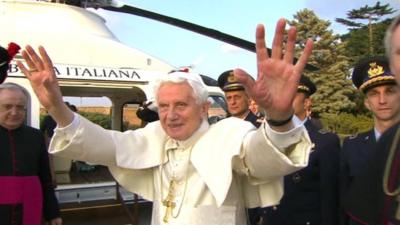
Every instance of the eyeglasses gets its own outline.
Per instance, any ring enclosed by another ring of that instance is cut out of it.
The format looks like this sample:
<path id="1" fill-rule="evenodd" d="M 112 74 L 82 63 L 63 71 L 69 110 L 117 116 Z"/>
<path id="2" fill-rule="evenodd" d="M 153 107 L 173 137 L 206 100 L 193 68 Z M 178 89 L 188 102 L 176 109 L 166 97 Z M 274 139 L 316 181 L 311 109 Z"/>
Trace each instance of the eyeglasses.
<path id="1" fill-rule="evenodd" d="M 25 112 L 27 108 L 26 107 L 25 105 L 21 105 L 5 104 L 0 104 L 0 112 L 6 112 L 10 111 L 14 108 L 15 108 L 17 112 Z"/>

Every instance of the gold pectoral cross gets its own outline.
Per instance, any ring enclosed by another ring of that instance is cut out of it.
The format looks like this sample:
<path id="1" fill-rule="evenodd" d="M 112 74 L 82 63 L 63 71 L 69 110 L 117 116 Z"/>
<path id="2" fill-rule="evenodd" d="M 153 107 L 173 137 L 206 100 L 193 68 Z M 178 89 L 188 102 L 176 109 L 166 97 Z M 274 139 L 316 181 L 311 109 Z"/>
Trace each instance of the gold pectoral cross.
<path id="1" fill-rule="evenodd" d="M 165 200 L 162 201 L 162 203 L 166 208 L 165 214 L 163 220 L 166 223 L 168 223 L 170 215 L 171 216 L 172 216 L 172 212 L 176 205 L 174 201 L 172 200 L 174 200 L 175 182 L 174 180 L 171 180 L 170 183 L 168 194 Z"/>

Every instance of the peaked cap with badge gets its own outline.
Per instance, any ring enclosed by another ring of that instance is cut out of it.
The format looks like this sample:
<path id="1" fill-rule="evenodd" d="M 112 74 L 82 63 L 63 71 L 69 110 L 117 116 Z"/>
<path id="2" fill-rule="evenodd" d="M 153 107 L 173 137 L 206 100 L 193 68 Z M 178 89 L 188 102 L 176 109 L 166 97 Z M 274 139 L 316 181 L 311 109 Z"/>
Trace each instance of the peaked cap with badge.
<path id="1" fill-rule="evenodd" d="M 390 70 L 388 59 L 385 57 L 378 56 L 376 57 L 368 58 L 361 61 L 356 65 L 353 71 L 352 76 L 352 80 L 355 86 L 361 91 L 365 93 L 370 89 L 374 87 L 382 85 L 391 84 L 395 85 L 396 81 L 394 75 Z"/>
<path id="2" fill-rule="evenodd" d="M 229 70 L 224 72 L 218 77 L 218 86 L 225 92 L 232 91 L 236 91 L 245 90 L 244 86 L 240 83 L 239 83 L 234 75 L 234 74 L 233 70 Z"/>
<path id="3" fill-rule="evenodd" d="M 307 77 L 303 75 L 302 75 L 299 82 L 298 88 L 298 92 L 303 92 L 309 95 L 309 96 L 315 93 L 317 89 L 314 83 Z"/>

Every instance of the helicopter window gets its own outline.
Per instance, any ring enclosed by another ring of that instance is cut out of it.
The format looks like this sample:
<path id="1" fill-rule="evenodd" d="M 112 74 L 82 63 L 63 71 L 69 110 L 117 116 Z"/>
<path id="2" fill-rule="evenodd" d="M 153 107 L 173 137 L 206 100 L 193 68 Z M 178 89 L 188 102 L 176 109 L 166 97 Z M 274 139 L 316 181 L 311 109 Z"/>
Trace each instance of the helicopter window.
<path id="1" fill-rule="evenodd" d="M 225 101 L 223 97 L 221 96 L 214 95 L 210 95 L 207 100 L 211 103 L 208 112 L 209 121 L 211 124 L 217 122 L 222 119 L 226 118 L 227 114 L 227 109 Z"/>
<path id="2" fill-rule="evenodd" d="M 141 120 L 137 117 L 136 112 L 138 109 L 140 105 L 137 103 L 127 103 L 123 105 L 122 112 L 122 118 L 121 131 L 132 130 L 134 130 L 143 126 L 142 120 Z"/>

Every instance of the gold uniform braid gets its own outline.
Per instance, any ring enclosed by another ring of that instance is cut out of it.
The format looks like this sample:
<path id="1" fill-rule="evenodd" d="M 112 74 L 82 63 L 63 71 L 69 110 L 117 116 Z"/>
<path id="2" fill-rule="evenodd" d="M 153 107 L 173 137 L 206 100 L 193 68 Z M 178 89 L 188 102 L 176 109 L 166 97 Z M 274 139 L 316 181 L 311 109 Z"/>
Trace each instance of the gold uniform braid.
<path id="1" fill-rule="evenodd" d="M 396 148 L 399 144 L 400 146 L 400 125 L 398 125 L 397 130 L 390 148 L 390 150 L 387 161 L 385 167 L 384 175 L 383 180 L 383 187 L 385 194 L 389 195 L 390 196 L 396 196 L 400 194 L 400 184 L 399 186 L 395 188 L 395 190 L 391 192 L 389 189 L 389 177 L 394 159 L 396 151 Z"/>

